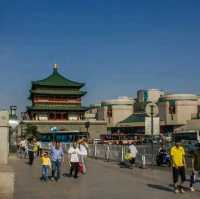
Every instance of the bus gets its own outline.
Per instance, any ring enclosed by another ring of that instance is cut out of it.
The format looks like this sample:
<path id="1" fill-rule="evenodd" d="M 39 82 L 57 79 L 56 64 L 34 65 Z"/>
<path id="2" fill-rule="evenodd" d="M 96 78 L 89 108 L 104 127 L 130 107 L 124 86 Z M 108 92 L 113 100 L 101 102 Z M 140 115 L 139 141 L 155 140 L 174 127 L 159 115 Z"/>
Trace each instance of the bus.
<path id="1" fill-rule="evenodd" d="M 188 131 L 175 131 L 173 134 L 173 140 L 174 142 L 178 141 L 184 143 L 200 143 L 200 131 L 198 130 L 192 130 Z"/>
<path id="2" fill-rule="evenodd" d="M 89 138 L 89 134 L 88 132 L 72 131 L 53 131 L 55 132 L 42 133 L 40 134 L 40 138 L 42 145 L 42 147 L 47 148 L 48 144 L 52 142 L 59 142 L 63 144 L 69 144 L 74 142 L 80 139 L 84 138 L 88 139 Z"/>
<path id="3" fill-rule="evenodd" d="M 129 141 L 142 142 L 142 139 L 140 139 L 144 137 L 143 135 L 131 134 L 117 133 L 113 133 L 111 134 L 104 134 L 100 135 L 100 139 L 104 142 L 110 142 L 114 144 L 128 144 Z"/>

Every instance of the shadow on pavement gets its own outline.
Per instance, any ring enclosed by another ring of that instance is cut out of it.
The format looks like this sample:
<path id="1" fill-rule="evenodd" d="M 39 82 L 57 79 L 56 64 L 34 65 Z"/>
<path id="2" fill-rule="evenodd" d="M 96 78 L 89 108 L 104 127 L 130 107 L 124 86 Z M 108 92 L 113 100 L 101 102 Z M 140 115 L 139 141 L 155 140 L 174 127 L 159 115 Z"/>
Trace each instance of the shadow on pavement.
<path id="1" fill-rule="evenodd" d="M 120 168 L 133 169 L 133 166 L 130 164 L 128 164 L 124 162 L 121 162 L 118 164 Z"/>
<path id="2" fill-rule="evenodd" d="M 172 192 L 174 191 L 170 188 L 166 186 L 153 184 L 147 184 L 148 187 L 155 189 L 163 190 L 164 191 Z"/>
<path id="3" fill-rule="evenodd" d="M 63 173 L 63 177 L 70 177 L 72 176 L 68 173 Z"/>

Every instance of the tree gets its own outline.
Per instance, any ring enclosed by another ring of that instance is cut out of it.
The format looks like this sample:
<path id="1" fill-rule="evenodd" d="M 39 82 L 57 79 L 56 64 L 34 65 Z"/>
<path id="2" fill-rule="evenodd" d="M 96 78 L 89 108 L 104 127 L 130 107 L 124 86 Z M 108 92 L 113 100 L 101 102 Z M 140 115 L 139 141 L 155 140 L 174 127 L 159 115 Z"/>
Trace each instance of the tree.
<path id="1" fill-rule="evenodd" d="M 40 136 L 40 134 L 37 129 L 37 126 L 30 124 L 29 123 L 26 127 L 25 136 L 29 138 L 32 137 L 39 138 Z"/>

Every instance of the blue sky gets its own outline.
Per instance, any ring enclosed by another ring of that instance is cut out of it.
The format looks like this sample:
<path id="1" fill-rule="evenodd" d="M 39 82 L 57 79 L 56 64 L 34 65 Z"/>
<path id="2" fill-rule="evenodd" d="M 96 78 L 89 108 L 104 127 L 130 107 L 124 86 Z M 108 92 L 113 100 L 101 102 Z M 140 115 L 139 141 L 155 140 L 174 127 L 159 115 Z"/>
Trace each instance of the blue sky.
<path id="1" fill-rule="evenodd" d="M 70 79 L 85 82 L 88 93 L 84 100 L 85 105 L 105 99 L 114 98 L 118 96 L 136 96 L 136 89 L 147 88 L 158 88 L 172 92 L 179 92 L 200 93 L 200 11 L 200 0 L 194 0 L 151 0 L 95 0 L 76 0 L 72 1 L 66 0 L 14 0 L 10 1 L 0 0 L 0 95 L 0 108 L 5 108 L 12 104 L 16 104 L 22 112 L 28 104 L 30 81 L 44 78 L 52 72 L 52 64 L 56 63 L 60 64 L 60 72 Z"/>

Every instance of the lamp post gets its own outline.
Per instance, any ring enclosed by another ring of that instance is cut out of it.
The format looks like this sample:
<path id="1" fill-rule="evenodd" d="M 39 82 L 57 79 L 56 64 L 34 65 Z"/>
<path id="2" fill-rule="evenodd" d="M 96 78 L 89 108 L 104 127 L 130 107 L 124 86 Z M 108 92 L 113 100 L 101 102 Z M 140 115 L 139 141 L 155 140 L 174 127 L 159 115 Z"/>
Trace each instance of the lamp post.
<path id="1" fill-rule="evenodd" d="M 154 106 L 152 105 L 150 105 L 150 109 L 151 121 L 151 132 L 152 146 L 151 145 L 152 149 L 151 148 L 152 152 L 152 161 L 154 157 L 154 145 L 153 141 L 154 143 L 153 137 L 154 139 Z"/>
<path id="2" fill-rule="evenodd" d="M 152 159 L 152 163 L 153 165 L 154 155 L 154 140 L 153 142 L 154 134 L 154 117 L 158 115 L 159 111 L 157 105 L 154 103 L 148 103 L 145 108 L 146 115 L 147 114 L 150 118 L 150 124 L 151 130 L 150 128 L 151 144 Z"/>
<path id="3" fill-rule="evenodd" d="M 16 141 L 17 135 L 16 130 L 20 122 L 17 120 L 17 116 L 16 112 L 17 110 L 17 106 L 11 105 L 13 106 L 10 106 L 9 124 L 10 128 L 10 140 L 9 138 L 10 143 L 10 147 L 11 151 L 15 151 L 16 149 Z"/>
<path id="4" fill-rule="evenodd" d="M 52 141 L 54 142 L 57 141 L 56 136 L 56 131 L 58 130 L 57 127 L 52 127 L 51 129 L 50 127 L 50 132 L 52 132 L 53 137 Z"/>
<path id="5" fill-rule="evenodd" d="M 10 107 L 10 118 L 15 119 L 17 119 L 17 113 L 16 115 L 17 107 L 18 106 L 12 105 Z"/>
<path id="6" fill-rule="evenodd" d="M 88 121 L 86 121 L 85 123 L 85 127 L 87 130 L 88 135 L 89 134 L 88 130 L 90 126 L 90 122 Z"/>

